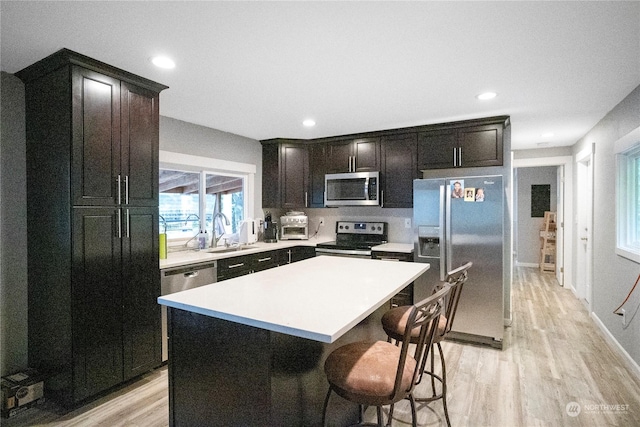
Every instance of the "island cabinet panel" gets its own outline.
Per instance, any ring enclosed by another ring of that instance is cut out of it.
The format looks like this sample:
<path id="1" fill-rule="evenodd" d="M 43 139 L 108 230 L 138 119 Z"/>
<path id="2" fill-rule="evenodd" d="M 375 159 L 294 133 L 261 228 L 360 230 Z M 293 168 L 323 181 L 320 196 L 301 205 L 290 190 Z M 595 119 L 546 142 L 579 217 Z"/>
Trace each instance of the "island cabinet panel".
<path id="1" fill-rule="evenodd" d="M 29 365 L 47 374 L 47 394 L 68 407 L 74 407 L 135 376 L 160 365 L 160 310 L 156 300 L 160 294 L 158 235 L 158 93 L 167 87 L 63 48 L 54 54 L 16 73 L 25 84 L 25 100 L 27 144 L 27 197 L 29 316 Z"/>
<path id="2" fill-rule="evenodd" d="M 503 129 L 505 124 L 503 119 L 502 123 L 481 124 L 444 129 L 437 129 L 418 132 L 418 170 L 434 169 L 468 167 L 478 167 L 499 166 L 503 165 Z"/>
<path id="3" fill-rule="evenodd" d="M 331 140 L 326 142 L 327 148 L 326 159 L 327 169 L 327 173 L 361 172 L 372 171 L 378 171 L 380 167 L 380 138 L 365 138 L 349 139 Z"/>
<path id="4" fill-rule="evenodd" d="M 418 178 L 418 172 L 416 155 L 417 149 L 417 133 L 410 133 L 399 135 L 387 136 L 382 139 L 381 149 L 382 155 L 381 179 L 382 183 L 381 192 L 381 206 L 387 208 L 413 208 L 413 180 Z"/>
<path id="5" fill-rule="evenodd" d="M 386 303 L 332 344 L 328 344 L 266 330 L 169 307 L 169 426 L 321 426 L 323 403 L 329 387 L 323 369 L 325 358 L 335 349 L 345 344 L 360 340 L 385 340 L 384 333 L 379 325 L 383 314 L 390 306 Z M 334 395 L 328 408 L 327 425 L 352 425 L 357 422 L 358 406 Z"/>

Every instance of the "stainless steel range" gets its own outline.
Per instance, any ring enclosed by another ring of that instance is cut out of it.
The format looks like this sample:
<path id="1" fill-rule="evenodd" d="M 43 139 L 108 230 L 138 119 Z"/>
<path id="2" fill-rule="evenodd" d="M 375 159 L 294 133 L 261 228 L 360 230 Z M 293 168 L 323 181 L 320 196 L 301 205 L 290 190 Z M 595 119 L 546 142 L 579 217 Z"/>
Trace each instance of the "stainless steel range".
<path id="1" fill-rule="evenodd" d="M 336 240 L 332 242 L 321 243 L 316 246 L 316 255 L 323 255 L 366 258 L 371 258 L 371 248 L 387 242 L 388 234 L 388 224 L 384 222 L 346 221 L 338 221 L 336 224 Z"/>

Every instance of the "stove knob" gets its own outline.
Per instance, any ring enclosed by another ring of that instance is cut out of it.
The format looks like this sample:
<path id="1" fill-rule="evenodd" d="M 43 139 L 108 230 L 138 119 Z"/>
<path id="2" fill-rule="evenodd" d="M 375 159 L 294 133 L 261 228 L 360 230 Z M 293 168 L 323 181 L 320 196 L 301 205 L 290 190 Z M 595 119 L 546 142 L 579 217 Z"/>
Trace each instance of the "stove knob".
<path id="1" fill-rule="evenodd" d="M 341 226 L 340 224 L 339 229 L 342 230 L 343 228 L 342 224 Z"/>
<path id="2" fill-rule="evenodd" d="M 348 224 L 347 226 L 346 224 L 345 229 L 348 230 L 349 228 Z"/>
<path id="3" fill-rule="evenodd" d="M 383 230 L 382 229 L 379 225 L 377 229 L 379 230 L 377 231 L 379 231 Z"/>

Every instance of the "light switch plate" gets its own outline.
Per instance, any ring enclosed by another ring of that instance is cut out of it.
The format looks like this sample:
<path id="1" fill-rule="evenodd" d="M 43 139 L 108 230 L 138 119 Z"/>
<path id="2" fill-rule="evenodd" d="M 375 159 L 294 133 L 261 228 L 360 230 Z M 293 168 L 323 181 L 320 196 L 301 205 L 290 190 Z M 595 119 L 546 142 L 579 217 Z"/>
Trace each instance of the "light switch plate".
<path id="1" fill-rule="evenodd" d="M 405 218 L 405 228 L 411 228 L 411 218 Z"/>

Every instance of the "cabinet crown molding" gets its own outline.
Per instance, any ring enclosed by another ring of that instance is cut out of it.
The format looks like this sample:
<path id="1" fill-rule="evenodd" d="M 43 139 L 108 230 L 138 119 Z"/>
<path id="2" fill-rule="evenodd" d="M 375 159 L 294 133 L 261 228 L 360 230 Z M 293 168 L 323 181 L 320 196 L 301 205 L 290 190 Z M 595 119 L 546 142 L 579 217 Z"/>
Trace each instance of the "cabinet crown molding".
<path id="1" fill-rule="evenodd" d="M 102 73 L 118 79 L 127 82 L 140 86 L 158 93 L 169 87 L 118 68 L 65 48 L 58 51 L 27 67 L 14 74 L 25 83 L 31 82 L 49 73 L 53 70 L 70 65 L 78 65 L 90 70 Z"/>

